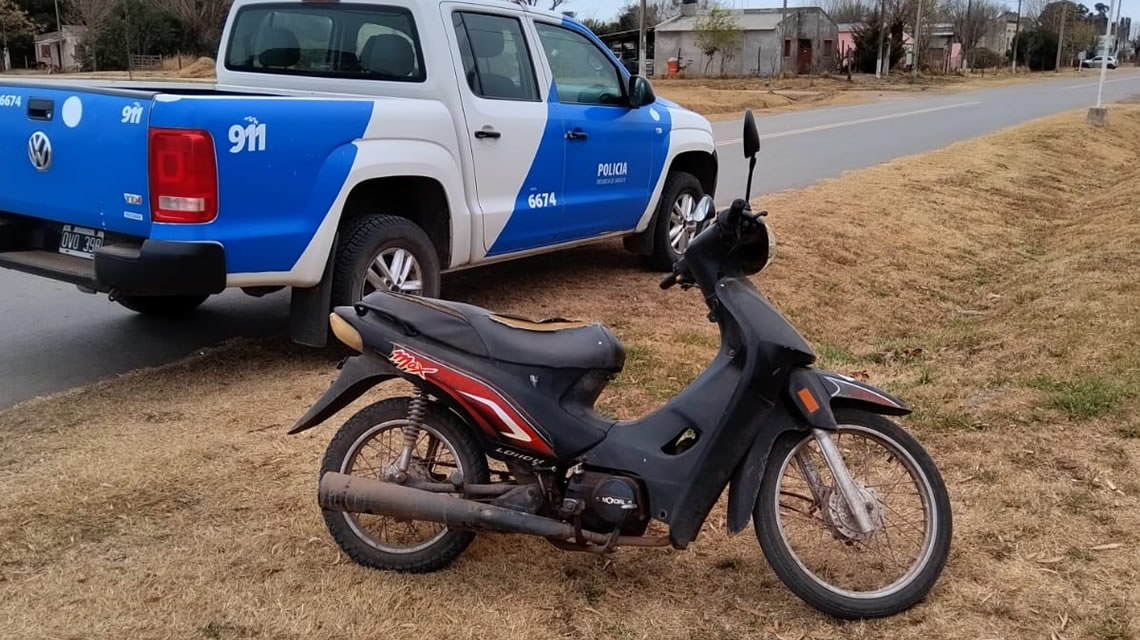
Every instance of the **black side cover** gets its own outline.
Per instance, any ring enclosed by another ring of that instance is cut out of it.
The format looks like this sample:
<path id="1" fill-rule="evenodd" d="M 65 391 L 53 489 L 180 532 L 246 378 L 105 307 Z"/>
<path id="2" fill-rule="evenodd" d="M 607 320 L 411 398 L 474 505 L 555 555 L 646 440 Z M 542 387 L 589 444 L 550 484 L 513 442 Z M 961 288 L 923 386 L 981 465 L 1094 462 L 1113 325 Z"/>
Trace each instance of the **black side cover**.
<path id="1" fill-rule="evenodd" d="M 744 529 L 750 521 L 759 492 L 771 450 L 777 440 L 786 433 L 794 431 L 804 431 L 805 427 L 785 406 L 779 405 L 770 413 L 762 431 L 758 434 L 746 456 L 737 466 L 731 477 L 728 502 L 727 525 L 730 535 L 735 535 Z"/>

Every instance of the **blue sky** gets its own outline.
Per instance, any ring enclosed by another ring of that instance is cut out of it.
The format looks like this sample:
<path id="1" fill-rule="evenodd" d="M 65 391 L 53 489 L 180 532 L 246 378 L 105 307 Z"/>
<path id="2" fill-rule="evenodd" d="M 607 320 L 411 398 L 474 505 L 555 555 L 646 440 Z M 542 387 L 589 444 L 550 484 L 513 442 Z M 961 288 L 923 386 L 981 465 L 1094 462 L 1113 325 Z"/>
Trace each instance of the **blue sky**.
<path id="1" fill-rule="evenodd" d="M 614 18 L 627 3 L 623 0 L 568 0 L 560 9 L 568 11 L 574 11 L 581 18 L 595 18 L 605 20 Z M 1123 0 L 1123 15 L 1133 18 L 1134 30 L 1140 27 L 1140 0 Z M 772 0 L 723 0 L 727 6 L 742 7 L 767 7 L 780 6 L 780 3 Z M 820 0 L 789 0 L 789 6 L 816 5 L 820 4 Z M 1091 6 L 1098 0 L 1074 0 Z M 1006 4 L 1015 10 L 1017 6 L 1016 0 L 1012 3 L 1007 0 Z"/>

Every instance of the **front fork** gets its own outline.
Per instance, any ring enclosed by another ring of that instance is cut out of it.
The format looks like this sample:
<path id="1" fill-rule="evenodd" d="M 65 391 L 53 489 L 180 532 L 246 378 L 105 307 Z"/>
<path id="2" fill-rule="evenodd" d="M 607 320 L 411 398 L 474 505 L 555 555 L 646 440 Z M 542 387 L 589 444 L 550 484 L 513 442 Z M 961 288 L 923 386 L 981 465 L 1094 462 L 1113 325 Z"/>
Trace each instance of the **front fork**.
<path id="1" fill-rule="evenodd" d="M 840 492 L 856 524 L 862 533 L 871 533 L 875 527 L 868 515 L 874 510 L 874 505 L 866 499 L 865 494 L 856 485 L 830 432 L 822 429 L 814 428 L 812 433 Z M 823 484 L 815 465 L 801 449 L 795 456 L 797 465 L 807 481 L 814 499 L 821 508 L 825 508 Z"/>

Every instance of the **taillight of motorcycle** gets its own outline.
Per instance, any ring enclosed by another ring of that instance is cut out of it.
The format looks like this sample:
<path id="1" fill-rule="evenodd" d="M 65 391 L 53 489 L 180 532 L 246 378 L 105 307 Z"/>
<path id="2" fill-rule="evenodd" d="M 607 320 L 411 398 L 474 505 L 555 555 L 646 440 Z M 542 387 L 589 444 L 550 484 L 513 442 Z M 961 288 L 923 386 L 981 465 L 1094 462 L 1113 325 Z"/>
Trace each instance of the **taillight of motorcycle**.
<path id="1" fill-rule="evenodd" d="M 214 144 L 209 132 L 202 130 L 151 128 L 149 132 L 149 169 L 151 212 L 153 222 L 174 223 L 206 223 L 215 219 L 218 212 L 218 178 Z"/>

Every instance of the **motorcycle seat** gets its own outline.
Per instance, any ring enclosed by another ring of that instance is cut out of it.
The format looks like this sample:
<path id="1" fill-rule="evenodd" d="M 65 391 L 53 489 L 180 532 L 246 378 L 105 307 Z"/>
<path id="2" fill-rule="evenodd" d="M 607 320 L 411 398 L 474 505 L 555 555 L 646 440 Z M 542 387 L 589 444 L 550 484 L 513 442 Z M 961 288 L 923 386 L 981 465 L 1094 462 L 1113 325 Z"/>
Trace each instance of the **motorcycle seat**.
<path id="1" fill-rule="evenodd" d="M 474 305 L 388 292 L 376 292 L 364 298 L 360 304 L 384 318 L 397 321 L 407 330 L 471 355 L 522 365 L 550 368 L 593 369 L 620 371 L 624 365 L 625 351 L 621 344 L 608 328 L 600 324 L 555 319 L 538 322 L 518 317 L 495 313 Z"/>

